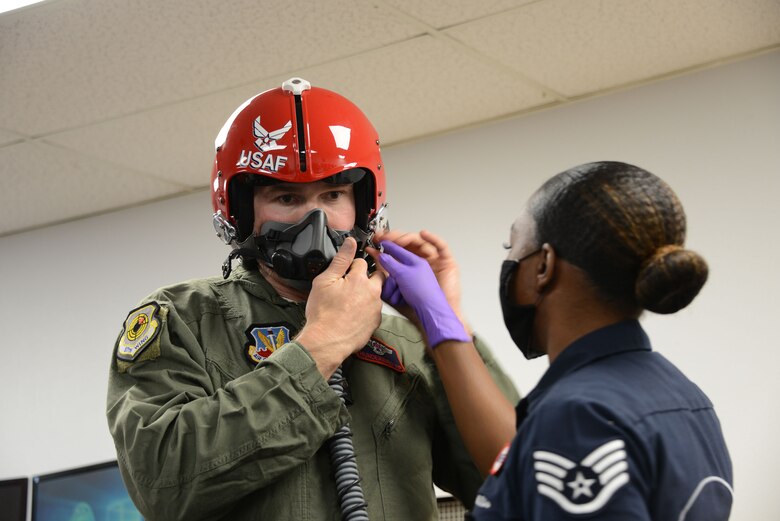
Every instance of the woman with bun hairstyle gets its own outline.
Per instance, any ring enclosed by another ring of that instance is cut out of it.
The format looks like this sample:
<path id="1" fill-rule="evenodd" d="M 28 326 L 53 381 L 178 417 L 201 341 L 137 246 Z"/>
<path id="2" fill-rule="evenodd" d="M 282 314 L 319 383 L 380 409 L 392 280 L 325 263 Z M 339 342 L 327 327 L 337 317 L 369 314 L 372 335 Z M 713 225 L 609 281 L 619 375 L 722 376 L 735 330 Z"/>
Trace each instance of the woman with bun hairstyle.
<path id="1" fill-rule="evenodd" d="M 707 280 L 708 267 L 702 256 L 685 248 L 686 218 L 680 201 L 664 181 L 643 169 L 620 162 L 597 162 L 574 167 L 549 179 L 530 199 L 511 229 L 507 257 L 502 266 L 499 291 L 505 324 L 514 342 L 527 358 L 547 355 L 550 365 L 538 384 L 515 408 L 516 434 L 496 458 L 479 493 L 471 515 L 477 520 L 541 520 L 574 519 L 719 521 L 728 519 L 732 502 L 732 466 L 717 416 L 707 395 L 653 348 L 638 320 L 643 311 L 671 314 L 689 305 Z M 479 451 L 479 439 L 512 438 L 480 418 L 488 379 L 466 378 L 453 360 L 468 353 L 469 335 L 451 295 L 454 262 L 444 241 L 429 233 L 388 236 L 378 260 L 390 276 L 382 293 L 386 300 L 403 309 L 406 305 L 428 338 L 446 339 L 429 348 L 438 367 L 458 426 L 472 455 Z"/>

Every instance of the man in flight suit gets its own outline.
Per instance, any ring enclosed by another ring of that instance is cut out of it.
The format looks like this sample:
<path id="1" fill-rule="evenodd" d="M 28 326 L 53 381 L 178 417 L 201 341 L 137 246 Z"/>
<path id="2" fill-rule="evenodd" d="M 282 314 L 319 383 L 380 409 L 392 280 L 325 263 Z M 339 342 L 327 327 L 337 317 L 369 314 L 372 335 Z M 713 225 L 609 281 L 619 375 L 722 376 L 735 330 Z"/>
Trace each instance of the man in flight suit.
<path id="1" fill-rule="evenodd" d="M 148 520 L 342 519 L 327 440 L 349 423 L 369 519 L 437 519 L 433 482 L 470 506 L 482 480 L 458 434 L 434 364 L 427 358 L 424 336 L 405 318 L 381 314 L 382 271 L 374 272 L 362 253 L 381 222 L 385 198 L 384 171 L 376 131 L 360 110 L 342 96 L 295 78 L 248 100 L 229 119 L 218 136 L 211 186 L 216 233 L 233 248 L 223 267 L 224 276 L 185 282 L 155 291 L 128 314 L 115 348 L 110 373 L 107 414 L 123 477 L 137 508 Z M 503 393 L 514 402 L 518 396 L 488 351 L 477 341 L 477 349 Z M 326 383 L 340 366 L 347 384 L 344 400 Z"/>

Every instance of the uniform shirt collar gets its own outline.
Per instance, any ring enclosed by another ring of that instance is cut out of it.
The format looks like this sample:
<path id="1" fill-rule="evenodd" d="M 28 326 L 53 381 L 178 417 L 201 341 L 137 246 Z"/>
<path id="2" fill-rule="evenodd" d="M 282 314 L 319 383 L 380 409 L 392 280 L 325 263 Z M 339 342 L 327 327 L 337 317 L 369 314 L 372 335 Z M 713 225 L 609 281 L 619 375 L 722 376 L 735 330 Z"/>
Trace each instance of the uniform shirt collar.
<path id="1" fill-rule="evenodd" d="M 240 265 L 235 268 L 231 274 L 230 279 L 234 279 L 251 294 L 265 301 L 270 302 L 283 307 L 304 305 L 284 298 L 278 294 L 273 287 L 257 269 L 249 269 Z"/>
<path id="2" fill-rule="evenodd" d="M 545 373 L 536 387 L 518 404 L 517 411 L 518 425 L 524 418 L 529 407 L 557 382 L 569 374 L 591 363 L 603 358 L 631 351 L 651 351 L 651 345 L 648 337 L 637 320 L 626 320 L 595 330 L 576 340 L 561 352 Z"/>

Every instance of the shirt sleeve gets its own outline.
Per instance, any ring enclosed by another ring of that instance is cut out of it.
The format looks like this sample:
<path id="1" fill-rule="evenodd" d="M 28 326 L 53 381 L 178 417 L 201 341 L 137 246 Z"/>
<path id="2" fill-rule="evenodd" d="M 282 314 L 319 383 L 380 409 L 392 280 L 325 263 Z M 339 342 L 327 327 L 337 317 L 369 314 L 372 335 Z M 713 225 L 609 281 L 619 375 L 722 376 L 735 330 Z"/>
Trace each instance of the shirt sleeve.
<path id="1" fill-rule="evenodd" d="M 110 370 L 107 412 L 109 428 L 116 445 L 119 464 L 131 496 L 145 518 L 160 520 L 200 520 L 224 515 L 238 499 L 262 488 L 279 476 L 311 458 L 320 447 L 347 419 L 346 410 L 317 370 L 314 362 L 302 346 L 294 342 L 286 344 L 252 371 L 231 381 L 222 388 L 216 388 L 207 374 L 203 344 L 171 304 L 161 303 L 156 318 L 160 330 L 131 364 L 115 356 Z M 124 331 L 116 348 L 122 347 Z M 138 343 L 127 350 L 138 349 Z"/>
<path id="2" fill-rule="evenodd" d="M 474 464 L 461 438 L 442 385 L 434 366 L 435 380 L 434 393 L 438 418 L 434 448 L 434 481 L 436 485 L 460 499 L 467 508 L 471 508 L 483 478 Z M 475 336 L 474 343 L 491 376 L 507 399 L 514 404 L 519 400 L 519 395 L 514 385 L 495 360 L 486 344 Z"/>
<path id="3" fill-rule="evenodd" d="M 518 432 L 504 464 L 495 475 L 490 477 L 482 488 L 475 512 L 475 519 L 521 519 L 529 521 L 547 521 L 595 518 L 602 520 L 650 520 L 647 497 L 650 487 L 648 450 L 630 428 L 624 425 L 606 408 L 572 399 L 564 402 L 538 404 L 538 411 L 531 414 Z"/>

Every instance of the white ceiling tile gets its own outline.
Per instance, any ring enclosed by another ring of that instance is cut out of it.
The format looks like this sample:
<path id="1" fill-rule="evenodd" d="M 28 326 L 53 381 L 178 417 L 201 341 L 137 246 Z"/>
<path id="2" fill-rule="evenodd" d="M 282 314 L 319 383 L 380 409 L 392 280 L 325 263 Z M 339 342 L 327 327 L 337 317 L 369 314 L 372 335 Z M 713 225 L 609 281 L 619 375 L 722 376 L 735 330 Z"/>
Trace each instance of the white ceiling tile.
<path id="1" fill-rule="evenodd" d="M 0 235 L 14 231 L 56 222 L 154 199 L 182 191 L 182 187 L 153 179 L 108 164 L 91 161 L 73 153 L 35 142 L 27 142 L 0 148 L 0 191 L 3 195 L 3 203 L 0 207 Z"/>
<path id="2" fill-rule="evenodd" d="M 48 136 L 44 140 L 95 158 L 149 174 L 155 177 L 191 187 L 204 187 L 208 185 L 214 154 L 214 139 L 227 118 L 241 102 L 271 85 L 266 84 L 260 88 L 245 87 L 168 106 Z"/>
<path id="3" fill-rule="evenodd" d="M 489 56 L 497 59 L 545 85 L 568 96 L 575 96 L 645 79 L 780 43 L 780 0 L 546 0 L 519 8 L 513 11 L 449 29 L 447 33 Z"/>
<path id="4" fill-rule="evenodd" d="M 33 9 L 14 12 L 0 17 L 0 112 L 5 128 L 37 136 L 229 88 L 289 71 L 365 51 L 420 34 L 419 24 L 393 10 L 370 2 L 301 0 L 281 2 L 186 0 L 100 0 L 62 0 Z"/>
<path id="5" fill-rule="evenodd" d="M 208 183 L 214 136 L 233 109 L 249 97 L 296 75 L 346 95 L 367 113 L 387 145 L 559 102 L 555 90 L 573 98 L 649 79 L 780 45 L 780 0 L 484 0 L 372 0 L 368 2 L 299 0 L 280 2 L 189 0 L 100 0 L 57 0 L 0 16 L 0 205 L 1 233 L 135 203 Z M 426 25 L 443 30 L 422 36 Z"/>
<path id="6" fill-rule="evenodd" d="M 422 37 L 362 55 L 317 67 L 296 72 L 314 85 L 334 90 L 349 98 L 364 110 L 377 128 L 385 144 L 484 120 L 548 102 L 542 93 L 519 82 L 510 75 L 480 62 L 457 46 L 432 37 Z M 46 140 L 84 154 L 192 187 L 202 187 L 208 184 L 213 158 L 214 138 L 228 116 L 245 100 L 261 91 L 278 86 L 287 76 L 158 109 L 48 136 Z"/>
<path id="7" fill-rule="evenodd" d="M 443 28 L 498 13 L 536 0 L 484 0 L 478 1 L 466 0 L 383 0 L 386 4 L 391 5 L 435 28 Z"/>
<path id="8" fill-rule="evenodd" d="M 9 131 L 0 128 L 0 146 L 1 146 L 13 143 L 18 142 L 24 139 L 25 137 L 19 134 Z"/>
<path id="9" fill-rule="evenodd" d="M 550 102 L 543 92 L 526 84 L 501 67 L 497 68 L 476 58 L 474 54 L 447 39 L 424 36 L 358 56 L 322 66 L 299 71 L 297 75 L 305 78 L 313 84 L 331 89 L 347 97 L 363 110 L 377 129 L 383 144 L 389 144 L 486 120 Z"/>

